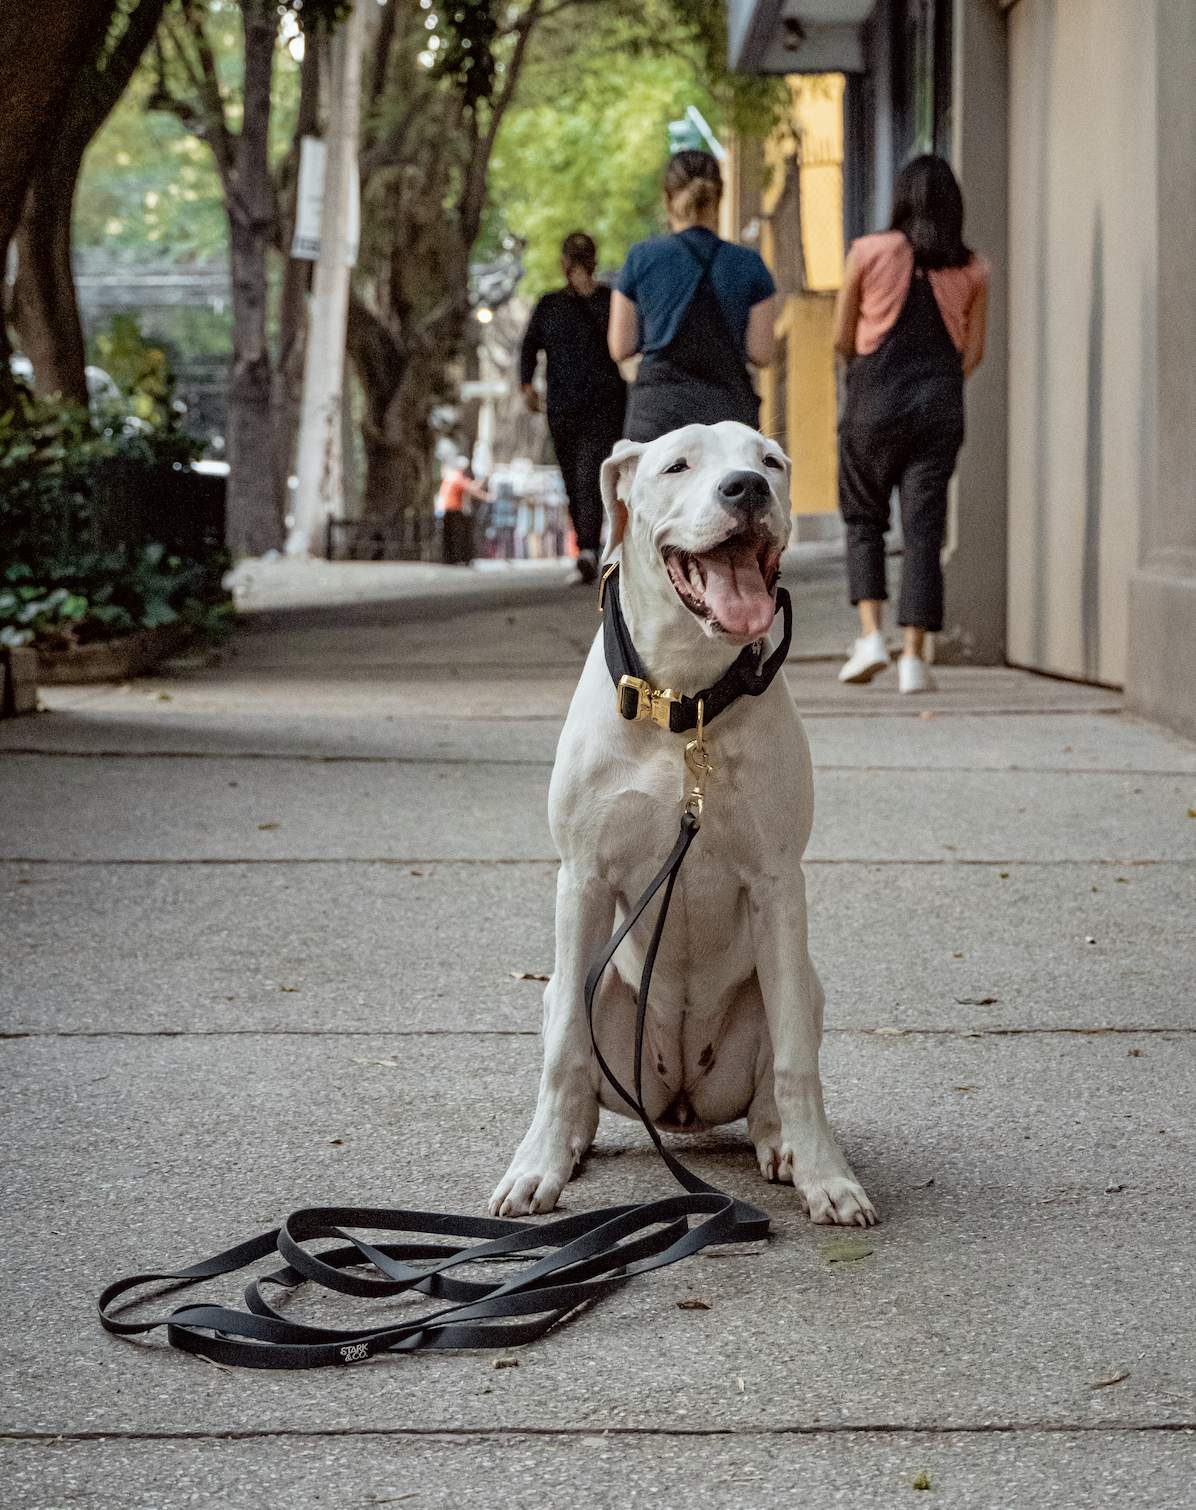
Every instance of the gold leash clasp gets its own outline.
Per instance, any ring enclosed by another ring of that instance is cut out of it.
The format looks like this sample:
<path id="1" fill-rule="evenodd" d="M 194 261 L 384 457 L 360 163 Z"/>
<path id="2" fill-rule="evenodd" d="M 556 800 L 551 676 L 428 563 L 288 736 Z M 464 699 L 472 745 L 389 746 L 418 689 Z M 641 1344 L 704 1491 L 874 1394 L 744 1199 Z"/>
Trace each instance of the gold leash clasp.
<path id="1" fill-rule="evenodd" d="M 705 744 L 703 731 L 704 715 L 704 700 L 698 700 L 696 737 L 686 745 L 684 758 L 687 767 L 694 779 L 694 787 L 686 799 L 684 811 L 695 819 L 695 827 L 700 826 L 704 801 L 704 787 L 707 778 L 715 772 L 709 760 L 709 753 Z"/>
<path id="2" fill-rule="evenodd" d="M 598 600 L 598 610 L 600 614 L 604 611 L 604 598 L 607 582 L 610 576 L 617 570 L 619 562 L 617 561 L 610 564 L 602 573 L 599 587 Z"/>

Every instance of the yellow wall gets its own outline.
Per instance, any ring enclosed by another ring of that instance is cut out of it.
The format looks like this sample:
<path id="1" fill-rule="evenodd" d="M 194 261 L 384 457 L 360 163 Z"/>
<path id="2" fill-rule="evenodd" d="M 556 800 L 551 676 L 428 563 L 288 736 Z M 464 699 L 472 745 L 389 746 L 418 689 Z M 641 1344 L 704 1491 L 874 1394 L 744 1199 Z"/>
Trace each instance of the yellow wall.
<path id="1" fill-rule="evenodd" d="M 793 464 L 790 494 L 793 514 L 833 513 L 838 510 L 836 425 L 837 421 L 832 339 L 833 299 L 825 295 L 812 294 L 788 299 L 776 329 L 783 347 L 778 359 L 786 361 L 786 450 Z"/>
<path id="2" fill-rule="evenodd" d="M 844 76 L 840 74 L 791 76 L 788 80 L 791 88 L 798 131 L 797 147 L 800 163 L 802 237 L 808 288 L 816 292 L 835 291 L 841 286 L 844 260 L 842 194 Z"/>
<path id="3" fill-rule="evenodd" d="M 842 215 L 843 75 L 791 76 L 788 80 L 793 100 L 793 117 L 765 143 L 765 164 L 773 173 L 761 204 L 763 219 L 759 250 L 771 267 L 773 244 L 769 219 L 779 204 L 789 161 L 797 157 L 800 174 L 801 232 L 806 280 L 805 293 L 787 298 L 776 328 L 779 344 L 776 364 L 760 375 L 762 431 L 781 440 L 793 462 L 791 505 L 794 514 L 834 513 L 837 509 L 837 422 L 833 346 L 833 293 L 841 286 L 844 256 Z"/>

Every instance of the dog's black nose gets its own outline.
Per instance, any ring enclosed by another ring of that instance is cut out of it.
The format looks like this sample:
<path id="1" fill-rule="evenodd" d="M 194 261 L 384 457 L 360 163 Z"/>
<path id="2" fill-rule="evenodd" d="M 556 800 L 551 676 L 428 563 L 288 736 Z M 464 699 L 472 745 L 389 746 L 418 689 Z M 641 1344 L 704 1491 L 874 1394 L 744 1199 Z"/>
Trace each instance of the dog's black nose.
<path id="1" fill-rule="evenodd" d="M 720 504 L 727 512 L 747 517 L 756 510 L 771 506 L 772 498 L 767 479 L 760 472 L 749 470 L 738 470 L 726 474 L 719 484 L 716 495 Z"/>

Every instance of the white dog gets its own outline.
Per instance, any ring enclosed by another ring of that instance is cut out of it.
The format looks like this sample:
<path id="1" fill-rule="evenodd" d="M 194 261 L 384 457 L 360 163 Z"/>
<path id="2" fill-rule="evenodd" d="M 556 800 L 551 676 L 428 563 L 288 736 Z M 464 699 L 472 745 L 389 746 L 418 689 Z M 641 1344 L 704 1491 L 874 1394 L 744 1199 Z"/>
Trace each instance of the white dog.
<path id="1" fill-rule="evenodd" d="M 802 856 L 812 823 L 813 785 L 807 742 L 783 674 L 762 695 L 739 697 L 704 730 L 712 766 L 702 823 L 679 877 L 655 967 L 644 1038 L 644 1103 L 656 1127 L 694 1132 L 744 1117 L 765 1179 L 792 1182 L 813 1221 L 868 1226 L 878 1218 L 834 1140 L 826 1119 L 818 1070 L 824 995 L 809 955 Z M 595 1062 L 582 998 L 589 964 L 674 846 L 686 785 L 685 738 L 652 721 L 620 718 L 600 633 L 587 660 L 559 743 L 549 797 L 550 825 L 562 862 L 558 880 L 555 971 L 545 991 L 544 1066 L 535 1117 L 489 1204 L 492 1214 L 550 1212 L 598 1128 L 599 1106 L 627 1114 Z M 736 422 L 682 428 L 648 444 L 620 442 L 601 472 L 611 560 L 618 560 L 622 614 L 653 686 L 691 695 L 716 683 L 746 645 L 762 640 L 773 624 L 781 552 L 789 535 L 788 462 L 778 444 Z M 652 905 L 618 950 L 594 1001 L 594 1018 L 600 1051 L 624 1085 L 633 1083 L 635 992 L 657 909 Z"/>

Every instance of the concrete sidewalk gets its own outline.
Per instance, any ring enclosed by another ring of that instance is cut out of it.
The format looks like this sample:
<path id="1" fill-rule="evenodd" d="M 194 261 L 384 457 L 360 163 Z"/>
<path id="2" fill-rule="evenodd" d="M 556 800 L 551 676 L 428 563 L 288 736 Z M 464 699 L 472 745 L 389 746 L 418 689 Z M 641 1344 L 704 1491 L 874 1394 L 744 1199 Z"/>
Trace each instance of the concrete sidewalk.
<path id="1" fill-rule="evenodd" d="M 823 1077 L 835 1131 L 884 1217 L 858 1262 L 833 1262 L 845 1235 L 807 1223 L 788 1189 L 760 1181 L 742 1124 L 682 1144 L 698 1173 L 769 1211 L 775 1237 L 640 1280 L 494 1369 L 492 1355 L 429 1353 L 314 1373 L 230 1373 L 150 1341 L 118 1342 L 95 1325 L 93 1297 L 118 1274 L 190 1263 L 276 1224 L 291 1208 L 338 1203 L 479 1212 L 529 1121 L 539 1075 L 540 985 L 511 976 L 551 970 L 555 862 L 544 813 L 555 740 L 597 619 L 592 594 L 544 573 L 512 600 L 507 582 L 384 595 L 365 582 L 347 601 L 263 601 L 222 662 L 122 687 L 54 689 L 48 714 L 0 725 L 4 1137 L 8 1153 L 1 1475 L 12 1510 L 363 1505 L 618 1507 L 684 1499 L 720 1510 L 829 1503 L 888 1509 L 930 1482 L 927 1505 L 1189 1507 L 1196 1473 L 1196 1328 L 1190 1294 L 1195 1118 L 1196 747 L 1122 714 L 1118 694 L 1003 670 L 941 669 L 937 694 L 899 698 L 892 671 L 867 688 L 839 688 L 832 659 L 852 633 L 835 565 L 809 555 L 788 570 L 800 625 L 788 671 L 814 751 L 818 808 L 807 860 L 813 952 L 828 991 Z M 635 1125 L 608 1116 L 565 1204 L 572 1211 L 670 1193 L 670 1180 Z M 404 1310 L 301 1294 L 291 1314 L 346 1326 Z M 243 1279 L 203 1290 L 236 1304 Z"/>

